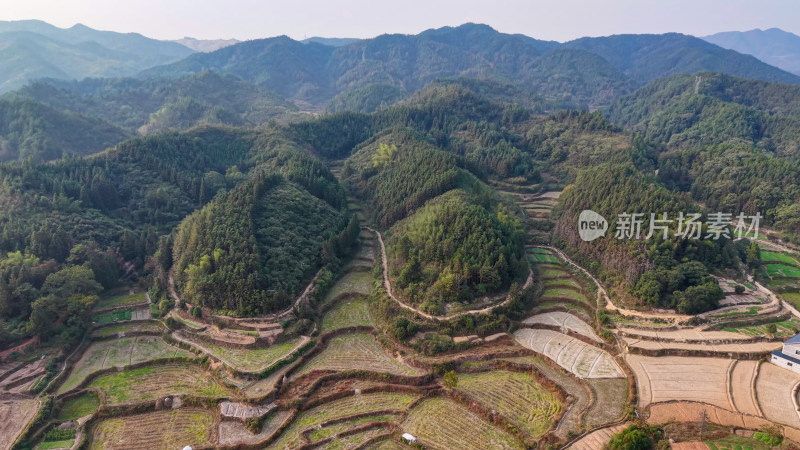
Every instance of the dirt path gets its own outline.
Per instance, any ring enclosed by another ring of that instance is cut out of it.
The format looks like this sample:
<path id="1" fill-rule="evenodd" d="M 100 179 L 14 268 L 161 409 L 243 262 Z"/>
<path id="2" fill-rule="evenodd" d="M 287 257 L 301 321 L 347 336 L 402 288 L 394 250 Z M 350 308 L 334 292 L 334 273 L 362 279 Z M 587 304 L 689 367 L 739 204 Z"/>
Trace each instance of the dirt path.
<path id="1" fill-rule="evenodd" d="M 768 240 L 759 238 L 746 238 L 756 242 L 761 245 L 761 244 L 772 247 L 781 251 L 793 253 L 798 253 L 799 250 L 796 248 L 794 248 Z M 738 238 L 734 240 L 739 240 Z"/>
<path id="2" fill-rule="evenodd" d="M 442 316 L 438 315 L 435 316 L 424 312 L 416 308 L 405 303 L 393 295 L 390 280 L 388 274 L 388 266 L 385 245 L 380 232 L 368 226 L 363 226 L 363 228 L 376 234 L 381 250 L 384 285 L 386 291 L 390 298 L 403 308 L 430 320 L 441 321 L 445 321 L 466 315 L 475 314 L 485 314 L 490 312 L 499 307 L 506 305 L 512 300 L 510 296 L 500 303 L 492 305 L 482 309 L 476 310 L 469 310 Z M 525 289 L 531 286 L 533 282 L 533 270 L 530 269 L 527 279 L 521 289 Z"/>

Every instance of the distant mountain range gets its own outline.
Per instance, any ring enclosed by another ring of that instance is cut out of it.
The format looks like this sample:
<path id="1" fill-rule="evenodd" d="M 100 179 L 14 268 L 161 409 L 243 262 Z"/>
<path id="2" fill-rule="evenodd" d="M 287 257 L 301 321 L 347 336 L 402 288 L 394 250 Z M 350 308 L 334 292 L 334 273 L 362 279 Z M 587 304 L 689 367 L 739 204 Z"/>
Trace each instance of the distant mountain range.
<path id="1" fill-rule="evenodd" d="M 576 107 L 592 109 L 602 107 L 656 79 L 677 74 L 712 71 L 744 78 L 800 85 L 800 77 L 748 55 L 708 42 L 715 39 L 733 41 L 735 33 L 702 39 L 676 33 L 657 35 L 621 35 L 579 39 L 564 43 L 539 40 L 520 34 L 503 34 L 486 25 L 472 24 L 428 30 L 416 35 L 391 34 L 365 39 L 311 37 L 300 42 L 285 36 L 246 41 L 181 39 L 177 41 L 159 41 L 139 35 L 99 31 L 78 24 L 66 30 L 39 21 L 0 22 L 0 93 L 19 88 L 30 80 L 44 78 L 74 80 L 90 77 L 178 78 L 210 70 L 223 75 L 231 75 L 308 111 L 354 109 L 366 112 L 393 103 L 438 79 L 472 79 L 487 83 L 482 88 L 489 97 L 499 85 L 498 95 L 507 97 L 510 91 L 528 92 L 523 97 L 527 106 L 545 110 Z M 776 30 L 766 30 L 753 39 L 749 33 L 739 33 L 739 41 L 750 42 L 753 49 L 769 49 L 768 41 L 782 39 L 782 55 L 787 55 L 796 36 Z M 785 67 L 789 57 L 782 58 Z"/>
<path id="2" fill-rule="evenodd" d="M 316 37 L 313 37 L 302 40 L 301 42 L 306 43 L 317 43 L 334 47 L 338 47 L 350 44 L 359 40 L 360 39 L 354 38 L 334 38 Z"/>
<path id="3" fill-rule="evenodd" d="M 800 36 L 775 28 L 764 30 L 757 29 L 744 32 L 723 32 L 701 38 L 723 48 L 734 50 L 746 54 L 752 55 L 765 62 L 800 76 Z"/>
<path id="4" fill-rule="evenodd" d="M 46 77 L 61 79 L 81 79 L 85 77 L 115 77 L 131 75 L 150 67 L 179 60 L 195 52 L 187 47 L 174 42 L 168 42 L 151 39 L 135 33 L 120 33 L 95 30 L 80 24 L 64 29 L 39 21 L 24 21 L 0 22 L 0 93 L 18 88 L 26 84 L 29 80 Z"/>
<path id="5" fill-rule="evenodd" d="M 224 39 L 202 40 L 189 37 L 185 37 L 181 39 L 171 41 L 177 43 L 196 51 L 201 52 L 210 52 L 232 45 L 239 43 L 240 41 L 236 39 Z"/>
<path id="6" fill-rule="evenodd" d="M 341 104 L 340 97 L 357 91 L 359 95 L 369 97 L 368 104 L 380 104 L 382 99 L 374 96 L 387 95 L 394 99 L 400 94 L 413 92 L 435 79 L 461 77 L 498 80 L 519 85 L 542 96 L 553 107 L 599 107 L 653 80 L 674 74 L 713 71 L 741 77 L 795 84 L 800 83 L 800 77 L 771 66 L 751 56 L 725 49 L 695 37 L 674 33 L 659 35 L 624 35 L 580 39 L 562 44 L 498 32 L 487 25 L 466 24 L 461 26 L 427 30 L 417 35 L 384 35 L 371 39 L 358 40 L 336 47 L 312 41 L 304 44 L 284 36 L 244 42 L 209 53 L 197 53 L 177 62 L 145 70 L 139 76 L 178 77 L 208 69 L 232 75 L 268 89 L 305 107 L 320 108 L 331 102 Z"/>

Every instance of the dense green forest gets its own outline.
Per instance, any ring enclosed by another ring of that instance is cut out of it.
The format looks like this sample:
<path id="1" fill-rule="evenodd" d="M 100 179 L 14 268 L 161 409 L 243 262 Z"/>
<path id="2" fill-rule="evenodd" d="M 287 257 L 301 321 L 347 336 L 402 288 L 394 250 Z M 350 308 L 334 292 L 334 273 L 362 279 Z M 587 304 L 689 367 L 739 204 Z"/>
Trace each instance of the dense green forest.
<path id="1" fill-rule="evenodd" d="M 59 159 L 66 154 L 86 155 L 98 152 L 110 147 L 126 139 L 131 134 L 103 120 L 53 108 L 41 103 L 24 99 L 0 99 L 0 162 L 27 159 L 38 161 L 45 161 Z"/>
<path id="2" fill-rule="evenodd" d="M 739 79 L 719 74 L 701 73 L 694 76 L 677 76 L 657 81 L 632 95 L 619 100 L 607 111 L 611 120 L 625 125 L 657 148 L 659 179 L 670 188 L 691 193 L 693 198 L 713 209 L 736 214 L 741 211 L 750 215 L 760 212 L 767 223 L 782 232 L 784 238 L 796 241 L 800 238 L 800 190 L 797 185 L 800 180 L 800 113 L 797 106 L 800 99 L 800 91 L 794 86 Z"/>
<path id="3" fill-rule="evenodd" d="M 279 174 L 266 170 L 218 198 L 184 220 L 175 234 L 174 263 L 177 284 L 187 301 L 224 312 L 240 315 L 250 315 L 274 312 L 288 306 L 321 267 L 336 258 L 348 256 L 359 232 L 357 221 L 333 205 L 315 196 L 298 183 L 289 181 Z"/>
<path id="4" fill-rule="evenodd" d="M 674 308 L 681 313 L 694 314 L 716 308 L 723 294 L 716 280 L 708 275 L 712 271 L 723 271 L 728 268 L 738 269 L 741 264 L 748 261 L 748 240 L 735 242 L 722 236 L 719 240 L 675 237 L 680 213 L 689 214 L 702 212 L 686 194 L 672 192 L 660 184 L 654 176 L 642 173 L 632 163 L 622 164 L 604 164 L 584 170 L 574 183 L 563 192 L 556 215 L 557 223 L 554 233 L 556 241 L 574 255 L 580 263 L 599 276 L 609 285 L 622 286 L 642 302 L 650 306 Z M 585 243 L 578 236 L 578 214 L 588 208 L 607 218 L 609 227 L 605 238 Z M 619 221 L 618 214 L 641 213 L 645 215 L 638 238 L 615 238 L 615 232 Z M 650 239 L 645 239 L 650 227 L 650 213 L 665 214 L 674 220 L 669 226 L 666 240 L 658 228 Z M 708 235 L 708 229 L 702 229 L 702 236 Z"/>
<path id="5" fill-rule="evenodd" d="M 223 76 L 207 70 L 177 79 L 87 79 L 80 81 L 45 80 L 34 82 L 23 88 L 0 97 L 0 161 L 31 159 L 42 161 L 60 159 L 64 154 L 85 155 L 99 152 L 132 137 L 170 131 L 183 131 L 197 126 L 222 125 L 242 127 L 255 127 L 272 121 L 283 122 L 300 119 L 304 116 L 296 107 L 279 99 L 276 95 L 231 76 Z"/>
<path id="6" fill-rule="evenodd" d="M 361 203 L 366 221 L 385 232 L 390 273 L 398 295 L 432 313 L 443 313 L 479 297 L 498 295 L 525 276 L 523 215 L 489 186 L 495 181 L 540 190 L 566 188 L 554 214 L 553 240 L 611 285 L 647 304 L 694 314 L 714 307 L 721 294 L 709 273 L 737 271 L 756 262 L 750 242 L 675 239 L 640 241 L 599 240 L 587 245 L 577 238 L 576 215 L 590 208 L 611 219 L 621 212 L 762 212 L 770 224 L 792 238 L 800 225 L 796 144 L 791 125 L 798 108 L 771 83 L 747 81 L 709 73 L 663 79 L 617 102 L 607 112 L 565 111 L 542 114 L 555 104 L 544 96 L 519 94 L 514 84 L 462 78 L 436 81 L 393 104 L 380 99 L 377 112 L 342 111 L 305 120 L 265 121 L 274 106 L 261 91 L 231 77 L 207 72 L 171 80 L 96 80 L 34 84 L 2 101 L 20 108 L 43 108 L 61 118 L 73 107 L 105 119 L 101 123 L 126 135 L 162 116 L 178 129 L 209 121 L 261 127 L 198 126 L 184 132 L 162 131 L 129 140 L 89 157 L 59 156 L 45 165 L 32 158 L 0 165 L 0 309 L 5 339 L 33 336 L 71 340 L 85 329 L 94 297 L 123 281 L 146 279 L 157 302 L 165 298 L 169 271 L 186 300 L 223 313 L 242 316 L 273 312 L 287 307 L 322 268 L 333 274 L 353 248 L 360 223 L 347 211 L 348 195 Z M 229 107 L 203 107 L 229 101 L 195 95 L 203 86 L 233 89 Z M 128 98 L 152 89 L 159 93 L 140 97 L 140 108 L 124 108 Z M 65 327 L 44 331 L 39 328 L 43 320 L 56 320 Z M 26 127 L 13 129 L 21 136 L 39 132 Z M 341 165 L 341 184 L 328 168 Z M 40 115 L 41 129 L 48 129 L 50 116 Z M 280 115 L 294 108 L 279 105 Z"/>

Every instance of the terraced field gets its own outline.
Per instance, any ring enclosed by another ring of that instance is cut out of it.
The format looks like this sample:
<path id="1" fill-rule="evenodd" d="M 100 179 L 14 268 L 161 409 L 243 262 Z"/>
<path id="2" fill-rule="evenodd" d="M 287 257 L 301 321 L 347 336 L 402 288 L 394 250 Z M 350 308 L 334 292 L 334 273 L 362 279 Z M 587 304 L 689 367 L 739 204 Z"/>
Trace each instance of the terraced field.
<path id="1" fill-rule="evenodd" d="M 315 447 L 316 448 L 322 450 L 331 450 L 356 449 L 365 441 L 392 432 L 388 425 L 387 426 L 375 427 L 342 436 L 338 436 L 331 440 Z"/>
<path id="2" fill-rule="evenodd" d="M 325 301 L 330 301 L 344 294 L 351 293 L 365 295 L 365 296 L 370 294 L 372 287 L 372 276 L 370 272 L 350 271 L 337 281 L 325 297 Z"/>
<path id="3" fill-rule="evenodd" d="M 543 279 L 547 280 L 551 280 L 561 278 L 567 278 L 571 277 L 571 273 L 565 268 L 563 266 L 550 263 L 542 263 L 538 265 L 539 270 L 542 275 Z"/>
<path id="4" fill-rule="evenodd" d="M 180 356 L 185 357 L 195 357 L 192 353 L 168 344 L 159 337 L 146 336 L 99 341 L 91 345 L 75 365 L 66 381 L 59 388 L 57 393 L 64 393 L 77 386 L 90 374 L 99 370 L 111 367 L 120 367 L 157 359 Z"/>
<path id="5" fill-rule="evenodd" d="M 537 314 L 522 321 L 523 324 L 542 324 L 560 327 L 569 332 L 576 332 L 597 342 L 602 342 L 596 334 L 592 327 L 582 320 L 571 314 L 560 311 L 548 312 L 550 313 Z"/>
<path id="6" fill-rule="evenodd" d="M 772 322 L 777 328 L 776 336 L 784 337 L 788 338 L 797 334 L 797 330 L 800 330 L 800 319 L 794 318 L 784 321 Z M 764 324 L 733 328 L 724 328 L 723 331 L 743 334 L 749 336 L 760 336 L 767 335 L 767 324 Z"/>
<path id="7" fill-rule="evenodd" d="M 0 448 L 6 449 L 11 448 L 14 441 L 19 434 L 35 415 L 39 406 L 39 401 L 36 399 L 14 394 L 4 393 L 0 393 Z"/>
<path id="8" fill-rule="evenodd" d="M 97 389 L 104 394 L 104 402 L 109 405 L 133 403 L 155 400 L 160 397 L 171 395 L 186 394 L 199 397 L 217 398 L 231 395 L 230 391 L 219 383 L 208 373 L 198 366 L 187 364 L 167 364 L 136 369 L 102 376 L 92 381 L 88 387 Z"/>
<path id="9" fill-rule="evenodd" d="M 147 299 L 144 292 L 139 293 L 116 295 L 116 296 L 101 298 L 95 307 L 98 311 L 111 308 L 141 304 L 147 304 Z"/>
<path id="10" fill-rule="evenodd" d="M 521 449 L 525 447 L 508 433 L 485 421 L 479 416 L 460 405 L 448 399 L 437 397 L 424 400 L 412 409 L 401 426 L 402 432 L 407 432 L 417 437 L 425 448 L 447 450 L 454 449 L 471 450 L 500 449 Z"/>
<path id="11" fill-rule="evenodd" d="M 578 302 L 584 303 L 588 306 L 594 306 L 593 300 L 588 299 L 582 290 L 582 285 L 578 278 L 575 277 L 550 250 L 534 247 L 526 248 L 529 253 L 529 257 L 533 259 L 542 278 L 544 288 L 539 302 L 553 302 L 564 305 L 560 300 L 564 298 L 574 300 Z M 545 260 L 544 256 L 549 255 L 550 259 Z M 547 250 L 547 254 L 537 252 Z"/>
<path id="12" fill-rule="evenodd" d="M 195 447 L 215 444 L 215 417 L 212 411 L 196 408 L 181 408 L 181 409 L 107 419 L 94 426 L 91 432 L 91 442 L 88 448 L 95 449 L 140 449 L 144 450 L 163 449 L 178 449 L 188 445 Z"/>
<path id="13" fill-rule="evenodd" d="M 788 255 L 783 253 L 773 252 L 761 250 L 760 253 L 760 257 L 761 261 L 766 262 L 773 262 L 786 263 L 792 265 L 796 265 L 800 264 L 796 259 Z"/>
<path id="14" fill-rule="evenodd" d="M 783 264 L 765 264 L 765 267 L 770 277 L 800 278 L 800 268 Z"/>
<path id="15" fill-rule="evenodd" d="M 327 438 L 338 434 L 367 423 L 376 422 L 381 422 L 387 424 L 396 423 L 400 414 L 390 413 L 365 416 L 347 420 L 339 421 L 333 424 L 320 425 L 313 430 L 306 433 L 307 440 L 315 443 Z"/>
<path id="16" fill-rule="evenodd" d="M 561 405 L 555 395 L 547 390 L 531 376 L 523 373 L 506 371 L 494 371 L 490 372 L 460 374 L 457 389 L 465 393 L 479 402 L 502 415 L 536 439 L 545 434 L 555 422 L 555 417 L 561 410 Z"/>
<path id="17" fill-rule="evenodd" d="M 527 251 L 528 256 L 535 261 L 541 263 L 549 263 L 558 264 L 559 262 L 558 258 L 554 255 L 548 249 L 537 248 L 528 248 Z"/>
<path id="18" fill-rule="evenodd" d="M 623 416 L 626 411 L 628 403 L 628 381 L 624 378 L 609 378 L 603 379 L 595 378 L 585 380 L 590 386 L 594 394 L 594 401 L 584 417 L 585 425 L 591 428 L 618 420 Z"/>
<path id="19" fill-rule="evenodd" d="M 735 409 L 728 391 L 730 372 L 736 361 L 718 358 L 664 357 L 650 357 L 628 354 L 625 358 L 636 375 L 639 401 L 640 407 L 654 403 L 675 400 L 684 400 L 702 402 L 718 406 L 730 410 Z M 745 383 L 748 393 L 751 387 Z"/>
<path id="20" fill-rule="evenodd" d="M 755 385 L 758 402 L 765 418 L 769 420 L 796 428 L 800 428 L 800 417 L 793 401 L 793 389 L 800 381 L 800 374 L 793 372 L 770 363 L 764 363 L 760 366 Z"/>
<path id="21" fill-rule="evenodd" d="M 518 356 L 513 357 L 500 358 L 500 360 L 521 364 L 526 364 L 534 367 L 547 378 L 552 381 L 563 391 L 572 396 L 574 400 L 570 408 L 566 410 L 553 433 L 561 439 L 566 439 L 568 434 L 578 432 L 582 426 L 581 411 L 589 406 L 591 401 L 589 393 L 575 378 L 561 369 L 551 366 L 543 357 L 533 356 Z M 488 362 L 478 361 L 464 363 L 462 367 L 484 367 Z M 618 381 L 625 381 L 618 379 L 614 379 Z"/>
<path id="22" fill-rule="evenodd" d="M 569 447 L 569 450 L 594 450 L 606 448 L 613 436 L 626 428 L 628 424 L 621 424 L 600 429 L 588 434 Z"/>
<path id="23" fill-rule="evenodd" d="M 137 321 L 135 322 L 127 322 L 119 324 L 111 325 L 96 329 L 92 334 L 93 337 L 108 337 L 116 334 L 123 338 L 126 333 L 144 332 L 155 333 L 166 331 L 166 328 L 160 323 L 156 321 Z"/>
<path id="24" fill-rule="evenodd" d="M 548 283 L 545 283 L 545 289 L 542 295 L 542 298 L 567 298 L 572 299 L 583 302 L 587 302 L 586 298 L 578 289 L 559 286 L 548 287 Z"/>
<path id="25" fill-rule="evenodd" d="M 228 362 L 236 369 L 246 372 L 257 372 L 265 369 L 279 359 L 289 354 L 300 343 L 302 338 L 298 337 L 287 341 L 275 344 L 265 348 L 254 348 L 250 349 L 234 348 L 219 345 L 207 344 L 202 345 L 209 350 L 211 354 Z"/>
<path id="26" fill-rule="evenodd" d="M 240 444 L 253 445 L 262 442 L 274 432 L 290 415 L 289 411 L 279 411 L 268 416 L 262 423 L 262 430 L 256 434 L 251 433 L 248 429 L 245 424 L 240 421 L 228 420 L 219 421 L 218 429 L 218 443 L 221 445 L 233 445 Z"/>
<path id="27" fill-rule="evenodd" d="M 375 326 L 375 322 L 370 312 L 369 307 L 368 298 L 361 298 L 343 299 L 338 302 L 336 306 L 324 316 L 320 332 L 325 332 L 344 328 L 360 326 Z"/>
<path id="28" fill-rule="evenodd" d="M 100 403 L 98 397 L 93 393 L 88 393 L 75 397 L 74 397 L 66 401 L 60 408 L 56 417 L 61 421 L 74 420 L 83 417 L 96 411 Z"/>
<path id="29" fill-rule="evenodd" d="M 625 375 L 608 352 L 561 333 L 549 330 L 539 329 L 520 329 L 514 333 L 515 340 L 523 346 L 548 357 L 565 369 L 582 378 L 613 378 L 621 377 Z"/>
<path id="30" fill-rule="evenodd" d="M 751 388 L 759 370 L 759 361 L 745 361 L 741 360 L 736 362 L 730 374 L 730 390 L 735 410 L 742 413 L 757 416 L 761 415 L 754 392 Z"/>
<path id="31" fill-rule="evenodd" d="M 781 342 L 750 342 L 723 344 L 716 344 L 710 347 L 708 344 L 698 343 L 662 342 L 624 337 L 623 340 L 629 347 L 650 350 L 663 350 L 680 351 L 685 350 L 708 351 L 714 350 L 714 351 L 734 353 L 768 353 L 774 350 L 781 348 Z"/>
<path id="32" fill-rule="evenodd" d="M 419 396 L 400 393 L 375 393 L 347 397 L 323 404 L 303 412 L 298 415 L 289 427 L 267 448 L 278 449 L 296 448 L 305 442 L 301 433 L 305 430 L 313 428 L 322 428 L 318 426 L 327 421 L 362 414 L 368 414 L 373 411 L 378 415 L 382 415 L 389 411 L 400 412 L 407 408 Z"/>
<path id="33" fill-rule="evenodd" d="M 365 333 L 355 333 L 333 337 L 329 343 L 326 349 L 305 364 L 293 375 L 298 376 L 313 370 L 327 370 L 338 371 L 358 369 L 367 370 L 375 372 L 386 372 L 399 375 L 421 375 L 422 371 L 392 358 L 373 336 Z"/>

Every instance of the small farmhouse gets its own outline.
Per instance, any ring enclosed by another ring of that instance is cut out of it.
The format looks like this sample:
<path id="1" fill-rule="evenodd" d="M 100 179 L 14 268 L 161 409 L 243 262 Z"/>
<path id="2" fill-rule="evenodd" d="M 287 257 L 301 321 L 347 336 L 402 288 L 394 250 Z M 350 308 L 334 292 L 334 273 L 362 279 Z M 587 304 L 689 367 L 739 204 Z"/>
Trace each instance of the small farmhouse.
<path id="1" fill-rule="evenodd" d="M 784 342 L 782 351 L 776 350 L 772 352 L 770 361 L 779 366 L 800 373 L 800 334 L 799 334 Z"/>
<path id="2" fill-rule="evenodd" d="M 414 436 L 408 433 L 404 433 L 402 436 L 403 439 L 409 444 L 413 444 L 417 442 L 417 438 Z"/>

